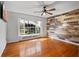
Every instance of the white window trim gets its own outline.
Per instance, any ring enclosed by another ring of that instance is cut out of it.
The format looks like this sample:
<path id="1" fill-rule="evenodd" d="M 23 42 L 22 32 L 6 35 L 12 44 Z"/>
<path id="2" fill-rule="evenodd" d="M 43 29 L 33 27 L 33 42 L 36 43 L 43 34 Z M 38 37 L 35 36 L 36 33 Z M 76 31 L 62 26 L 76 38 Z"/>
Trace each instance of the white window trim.
<path id="1" fill-rule="evenodd" d="M 40 28 L 40 33 L 35 34 L 31 34 L 23 35 L 20 34 L 20 28 L 19 30 L 20 26 L 19 20 L 22 18 L 18 18 L 18 36 L 24 37 L 25 36 L 31 36 L 40 35 L 41 34 L 41 30 Z"/>
<path id="2" fill-rule="evenodd" d="M 39 34 L 35 34 L 23 35 L 18 35 L 22 37 L 27 36 L 33 36 L 40 35 L 40 32 Z"/>

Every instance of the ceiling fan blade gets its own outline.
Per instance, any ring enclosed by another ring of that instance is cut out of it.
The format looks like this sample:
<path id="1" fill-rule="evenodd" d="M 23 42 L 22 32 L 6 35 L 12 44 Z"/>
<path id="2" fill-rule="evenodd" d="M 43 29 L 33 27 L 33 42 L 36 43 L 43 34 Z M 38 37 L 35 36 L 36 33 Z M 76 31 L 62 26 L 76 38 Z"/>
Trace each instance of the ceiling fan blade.
<path id="1" fill-rule="evenodd" d="M 53 8 L 48 10 L 46 11 L 53 11 L 57 9 Z"/>
<path id="2" fill-rule="evenodd" d="M 45 1 L 38 1 L 40 7 L 44 7 L 44 6 L 48 7 L 53 6 L 51 5 L 55 2 L 53 2 L 50 4 L 45 3 Z"/>
<path id="3" fill-rule="evenodd" d="M 52 3 L 44 5 L 48 8 L 48 7 L 52 7 L 55 2 L 55 1 L 52 2 L 51 0 Z"/>
<path id="4" fill-rule="evenodd" d="M 40 15 L 42 16 L 44 12 Z"/>
<path id="5" fill-rule="evenodd" d="M 38 1 L 40 7 L 41 7 L 45 6 L 44 1 Z"/>
<path id="6" fill-rule="evenodd" d="M 42 11 L 34 11 L 34 13 L 40 13 L 44 11 Z"/>
<path id="7" fill-rule="evenodd" d="M 45 12 L 47 13 L 51 15 L 53 14 L 49 12 Z"/>

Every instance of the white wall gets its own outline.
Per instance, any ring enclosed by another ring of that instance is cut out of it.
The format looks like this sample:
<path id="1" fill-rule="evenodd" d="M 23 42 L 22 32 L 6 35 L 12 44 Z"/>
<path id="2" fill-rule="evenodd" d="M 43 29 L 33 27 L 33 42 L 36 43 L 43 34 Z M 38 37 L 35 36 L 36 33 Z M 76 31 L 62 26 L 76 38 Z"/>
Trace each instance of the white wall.
<path id="1" fill-rule="evenodd" d="M 22 37 L 18 36 L 18 19 L 21 18 L 25 18 L 27 20 L 37 21 L 41 21 L 42 23 L 41 22 L 41 27 L 42 27 L 40 35 L 38 35 L 39 37 L 44 36 L 46 36 L 46 22 L 47 20 L 45 18 L 33 16 L 32 15 L 28 15 L 20 13 L 10 12 L 9 10 L 8 19 L 8 36 L 7 34 L 8 43 L 13 42 L 19 41 L 21 38 Z M 27 37 L 29 36 L 25 37 L 28 39 L 33 37 Z"/>
<path id="2" fill-rule="evenodd" d="M 1 56 L 5 48 L 6 44 L 6 23 L 2 20 L 0 18 L 0 56 Z"/>

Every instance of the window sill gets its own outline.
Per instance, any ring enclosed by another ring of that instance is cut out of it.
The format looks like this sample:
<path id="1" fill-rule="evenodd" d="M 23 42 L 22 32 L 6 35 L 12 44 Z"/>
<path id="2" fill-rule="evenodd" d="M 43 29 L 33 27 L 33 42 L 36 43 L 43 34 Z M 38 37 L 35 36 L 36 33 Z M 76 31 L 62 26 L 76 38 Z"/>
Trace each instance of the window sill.
<path id="1" fill-rule="evenodd" d="M 30 36 L 41 35 L 39 34 L 31 34 L 27 35 L 18 35 L 21 37 Z"/>

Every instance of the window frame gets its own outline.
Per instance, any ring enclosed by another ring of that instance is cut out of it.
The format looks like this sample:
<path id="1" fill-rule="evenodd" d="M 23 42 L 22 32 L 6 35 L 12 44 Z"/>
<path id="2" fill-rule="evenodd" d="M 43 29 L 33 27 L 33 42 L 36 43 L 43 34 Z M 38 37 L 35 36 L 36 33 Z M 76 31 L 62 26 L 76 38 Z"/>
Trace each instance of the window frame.
<path id="1" fill-rule="evenodd" d="M 22 35 L 20 34 L 20 20 L 21 20 L 21 18 L 18 19 L 18 34 L 19 36 L 34 36 L 34 35 L 39 35 L 41 33 L 41 26 L 40 26 L 40 32 L 39 33 L 34 33 L 34 34 L 25 34 L 25 35 Z M 29 22 L 29 20 L 27 20 Z M 24 19 L 24 20 L 26 20 Z M 24 28 L 26 28 L 24 27 Z M 41 25 L 41 24 L 40 24 Z M 24 32 L 25 32 L 25 31 Z"/>

